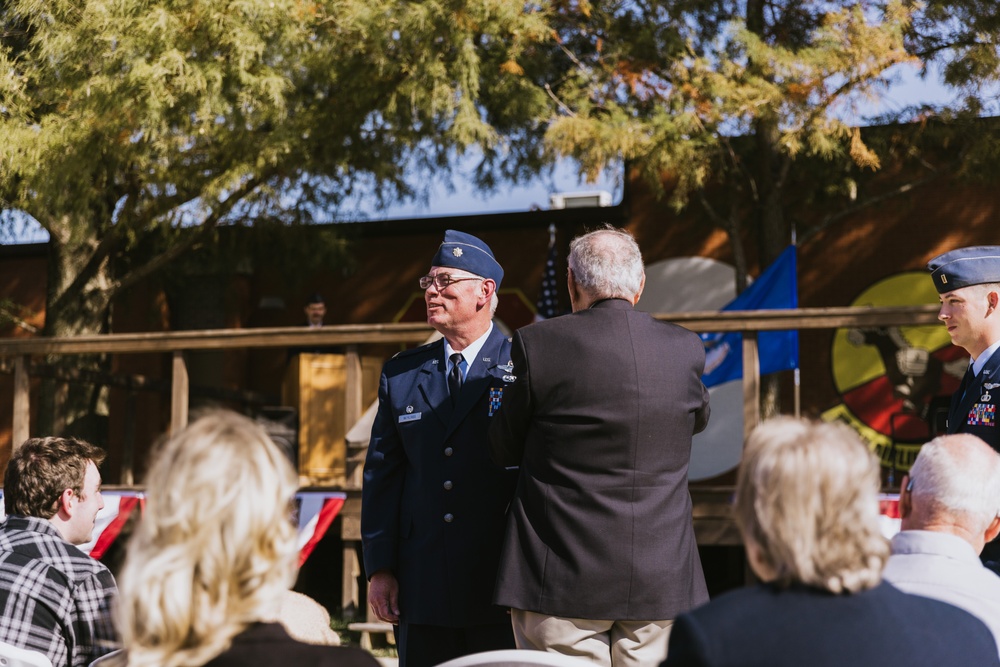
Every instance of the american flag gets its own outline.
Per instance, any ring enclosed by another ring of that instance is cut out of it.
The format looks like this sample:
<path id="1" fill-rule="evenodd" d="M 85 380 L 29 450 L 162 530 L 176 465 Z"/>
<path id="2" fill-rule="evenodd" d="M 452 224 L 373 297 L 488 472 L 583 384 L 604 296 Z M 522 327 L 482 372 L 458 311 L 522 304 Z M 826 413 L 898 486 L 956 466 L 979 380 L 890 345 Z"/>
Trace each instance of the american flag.
<path id="1" fill-rule="evenodd" d="M 549 245 L 546 263 L 542 278 L 540 291 L 536 306 L 535 322 L 554 317 L 560 314 L 558 298 L 556 271 L 557 250 L 555 241 L 556 237 L 555 225 L 549 225 Z"/>

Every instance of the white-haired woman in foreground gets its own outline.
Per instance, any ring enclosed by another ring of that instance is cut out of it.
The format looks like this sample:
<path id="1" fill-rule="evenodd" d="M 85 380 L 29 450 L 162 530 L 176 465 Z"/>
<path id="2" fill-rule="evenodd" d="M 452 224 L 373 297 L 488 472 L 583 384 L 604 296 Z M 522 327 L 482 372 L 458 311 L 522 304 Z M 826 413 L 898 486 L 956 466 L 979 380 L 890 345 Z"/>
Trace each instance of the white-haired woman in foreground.
<path id="1" fill-rule="evenodd" d="M 874 456 L 851 429 L 839 424 L 780 418 L 759 425 L 748 439 L 737 481 L 735 517 L 745 543 L 749 564 L 763 583 L 726 594 L 675 620 L 665 666 L 760 667 L 900 667 L 998 664 L 998 648 L 986 626 L 970 614 L 941 602 L 903 593 L 880 579 L 890 549 L 878 529 L 879 468 Z"/>
<path id="2" fill-rule="evenodd" d="M 297 485 L 290 463 L 259 426 L 234 412 L 215 411 L 206 414 L 158 447 L 146 480 L 146 511 L 129 545 L 120 580 L 119 622 L 124 646 L 123 661 L 131 667 L 198 667 L 319 665 L 345 667 L 379 667 L 375 658 L 359 649 L 303 644 L 291 638 L 283 627 L 274 621 L 284 595 L 294 581 L 297 555 L 291 509 Z"/>

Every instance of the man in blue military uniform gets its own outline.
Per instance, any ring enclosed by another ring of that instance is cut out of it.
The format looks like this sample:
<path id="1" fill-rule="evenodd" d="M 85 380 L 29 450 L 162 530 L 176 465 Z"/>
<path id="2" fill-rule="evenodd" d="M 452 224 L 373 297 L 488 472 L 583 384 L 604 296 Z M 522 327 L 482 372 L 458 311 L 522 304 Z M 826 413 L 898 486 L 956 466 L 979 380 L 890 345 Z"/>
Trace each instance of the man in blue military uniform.
<path id="1" fill-rule="evenodd" d="M 1000 343 L 1000 246 L 976 246 L 956 249 L 936 257 L 927 263 L 941 302 L 938 318 L 946 325 L 953 344 L 963 348 L 971 355 L 971 362 L 959 388 L 952 397 L 948 415 L 947 434 L 968 433 L 978 436 L 996 450 L 1000 452 L 1000 427 L 998 423 L 997 405 L 1000 400 L 1000 354 L 996 353 Z M 983 562 L 994 571 L 1000 572 L 1000 542 L 995 540 L 986 545 L 981 555 Z"/>
<path id="2" fill-rule="evenodd" d="M 485 439 L 490 421 L 501 403 L 505 386 L 513 381 L 509 340 L 492 322 L 503 271 L 487 244 L 471 235 L 449 229 L 419 287 L 424 288 L 428 322 L 444 339 L 398 354 L 384 365 L 379 388 L 379 402 L 364 471 L 361 528 L 366 572 L 370 579 L 369 602 L 377 618 L 397 625 L 400 667 L 428 667 L 463 654 L 515 647 L 507 611 L 491 604 L 505 524 L 505 512 L 513 494 L 517 473 L 492 464 Z"/>

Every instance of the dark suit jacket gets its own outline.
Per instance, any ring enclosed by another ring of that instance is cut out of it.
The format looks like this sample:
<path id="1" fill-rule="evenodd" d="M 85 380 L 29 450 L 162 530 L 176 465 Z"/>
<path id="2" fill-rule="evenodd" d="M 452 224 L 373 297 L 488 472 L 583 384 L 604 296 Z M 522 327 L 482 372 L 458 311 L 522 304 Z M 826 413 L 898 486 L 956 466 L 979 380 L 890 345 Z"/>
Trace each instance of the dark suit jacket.
<path id="1" fill-rule="evenodd" d="M 952 397 L 948 418 L 947 433 L 968 433 L 978 436 L 995 449 L 1000 452 L 1000 427 L 998 423 L 997 405 L 1000 401 L 1000 350 L 988 359 L 979 374 L 968 384 L 964 378 L 962 384 Z"/>
<path id="2" fill-rule="evenodd" d="M 290 637 L 285 629 L 278 623 L 256 623 L 235 637 L 230 648 L 206 664 L 205 667 L 308 667 L 379 667 L 379 662 L 370 654 L 360 649 L 347 647 L 311 645 L 296 641 Z"/>
<path id="3" fill-rule="evenodd" d="M 510 511 L 495 599 L 504 606 L 556 616 L 610 620 L 667 620 L 708 599 L 693 530 L 687 477 L 692 435 L 708 424 L 708 395 L 701 381 L 705 355 L 700 338 L 688 330 L 653 319 L 622 299 L 598 301 L 592 308 L 525 327 L 515 334 L 512 354 L 516 381 L 507 391 L 502 408 L 490 431 L 491 450 L 497 463 L 521 466 L 516 497 Z"/>
<path id="4" fill-rule="evenodd" d="M 502 397 L 510 360 L 510 341 L 495 326 L 477 358 L 470 366 L 457 404 L 453 409 L 448 391 L 442 340 L 399 354 L 384 365 L 380 381 L 379 402 L 366 461 L 362 494 L 362 537 L 367 576 L 381 569 L 391 570 L 399 580 L 401 620 L 409 623 L 453 627 L 464 627 L 507 621 L 506 611 L 491 604 L 507 507 L 512 496 L 517 475 L 491 463 L 486 442 L 487 427 Z"/>
<path id="5" fill-rule="evenodd" d="M 667 657 L 661 667 L 933 667 L 954 666 L 985 667 L 999 664 L 997 645 L 984 623 L 966 612 L 942 602 L 904 593 L 884 582 L 872 590 L 850 595 L 834 595 L 815 589 L 796 587 L 784 590 L 765 584 L 729 592 L 710 603 L 676 619 L 672 630 Z"/>

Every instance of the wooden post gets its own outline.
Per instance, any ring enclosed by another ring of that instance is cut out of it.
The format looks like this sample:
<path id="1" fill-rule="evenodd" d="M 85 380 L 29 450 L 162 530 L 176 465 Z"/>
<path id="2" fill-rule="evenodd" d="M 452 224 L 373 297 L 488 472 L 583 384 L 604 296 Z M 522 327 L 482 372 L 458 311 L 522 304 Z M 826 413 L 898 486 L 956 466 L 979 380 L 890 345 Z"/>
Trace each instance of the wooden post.
<path id="1" fill-rule="evenodd" d="M 757 332 L 744 332 L 742 336 L 743 340 L 743 382 L 744 404 L 744 445 L 751 431 L 759 424 L 760 404 L 760 379 L 759 354 L 757 336 Z"/>
<path id="2" fill-rule="evenodd" d="M 170 430 L 171 434 L 175 434 L 185 427 L 188 421 L 189 395 L 189 379 L 183 351 L 178 350 L 173 352 L 171 399 L 171 415 Z"/>
<path id="3" fill-rule="evenodd" d="M 14 365 L 14 392 L 12 438 L 12 451 L 16 451 L 30 436 L 30 381 L 27 370 L 28 360 L 27 355 L 20 355 L 15 358 Z"/>
<path id="4" fill-rule="evenodd" d="M 120 484 L 130 486 L 134 484 L 134 451 L 136 424 L 137 398 L 137 391 L 131 388 L 127 390 L 126 405 L 126 411 L 124 417 L 124 437 L 120 475 Z"/>
<path id="5" fill-rule="evenodd" d="M 345 362 L 345 432 L 350 430 L 358 421 L 362 415 L 363 404 L 362 367 L 357 345 L 349 345 L 346 347 Z"/>

